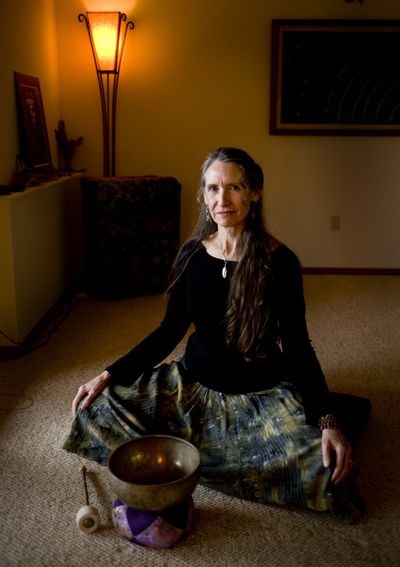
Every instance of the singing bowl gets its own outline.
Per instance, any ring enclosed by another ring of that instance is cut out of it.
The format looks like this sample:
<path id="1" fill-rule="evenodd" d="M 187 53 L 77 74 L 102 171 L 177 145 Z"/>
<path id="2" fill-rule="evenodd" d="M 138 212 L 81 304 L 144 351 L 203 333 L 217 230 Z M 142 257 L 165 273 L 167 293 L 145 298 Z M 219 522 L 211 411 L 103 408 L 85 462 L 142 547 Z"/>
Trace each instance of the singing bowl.
<path id="1" fill-rule="evenodd" d="M 113 450 L 108 460 L 108 469 L 111 486 L 120 500 L 130 507 L 141 510 L 154 511 L 162 511 L 189 499 L 198 483 L 200 475 L 200 454 L 197 448 L 187 441 L 174 436 L 162 435 L 147 435 L 132 439 L 122 444 Z"/>

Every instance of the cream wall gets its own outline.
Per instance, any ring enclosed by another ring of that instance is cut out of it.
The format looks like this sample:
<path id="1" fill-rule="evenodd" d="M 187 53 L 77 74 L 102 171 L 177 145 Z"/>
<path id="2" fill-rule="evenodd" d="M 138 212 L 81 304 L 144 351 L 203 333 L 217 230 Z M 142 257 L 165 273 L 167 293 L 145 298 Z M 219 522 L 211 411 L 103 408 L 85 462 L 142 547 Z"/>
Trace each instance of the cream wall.
<path id="1" fill-rule="evenodd" d="M 237 145 L 249 151 L 264 166 L 266 177 L 266 202 L 269 226 L 273 232 L 296 250 L 305 266 L 400 268 L 400 224 L 398 218 L 400 207 L 400 140 L 396 138 L 271 137 L 268 133 L 270 19 L 282 17 L 400 18 L 400 3 L 396 0 L 365 1 L 364 5 L 346 3 L 342 0 L 304 0 L 300 2 L 285 0 L 132 0 L 107 4 L 126 12 L 135 24 L 135 29 L 128 34 L 120 84 L 118 118 L 118 174 L 150 174 L 175 175 L 183 184 L 182 236 L 188 235 L 196 217 L 195 194 L 200 163 L 208 151 L 217 145 Z M 72 136 L 84 135 L 85 141 L 75 165 L 87 168 L 89 173 L 101 173 L 100 120 L 96 80 L 85 28 L 76 19 L 78 12 L 106 8 L 107 3 L 94 0 L 62 2 L 56 2 L 59 27 L 61 78 L 61 107 Z M 341 231 L 330 232 L 329 218 L 337 214 L 341 216 Z"/>
<path id="2" fill-rule="evenodd" d="M 1 122 L 0 135 L 0 184 L 9 184 L 14 170 L 16 155 L 19 151 L 18 144 L 14 82 L 14 70 L 40 78 L 40 83 L 53 159 L 57 159 L 54 129 L 57 125 L 60 112 L 59 103 L 58 59 L 55 20 L 55 11 L 54 0 L 2 0 L 0 8 L 0 118 Z"/>
<path id="3" fill-rule="evenodd" d="M 366 0 L 363 6 L 338 0 L 246 0 L 109 0 L 54 0 L 57 29 L 59 72 L 59 100 L 57 94 L 54 39 L 49 26 L 38 23 L 38 4 L 45 8 L 46 22 L 53 18 L 51 0 L 38 2 L 3 0 L 2 9 L 10 17 L 0 25 L 6 28 L 6 43 L 11 46 L 7 68 L 10 72 L 18 65 L 22 71 L 40 76 L 51 138 L 59 118 L 65 119 L 69 137 L 85 136 L 84 144 L 79 148 L 74 164 L 76 168 L 85 167 L 90 174 L 101 174 L 101 124 L 97 83 L 85 27 L 76 18 L 81 11 L 114 9 L 124 11 L 135 24 L 135 29 L 128 33 L 119 90 L 117 167 L 119 174 L 155 174 L 176 176 L 183 184 L 182 205 L 182 237 L 190 232 L 197 214 L 195 198 L 199 166 L 208 151 L 217 145 L 238 145 L 249 151 L 264 167 L 266 178 L 266 200 L 268 222 L 272 232 L 296 250 L 304 266 L 370 268 L 400 268 L 400 225 L 398 218 L 400 207 L 400 138 L 366 138 L 269 136 L 268 129 L 270 24 L 272 18 L 294 17 L 319 18 L 400 18 L 400 2 L 396 0 Z M 14 101 L 8 76 L 1 68 L 2 87 L 8 94 L 0 110 L 2 121 L 6 126 L 1 132 L 2 145 L 8 148 L 0 158 L 0 181 L 6 182 L 15 151 Z M 329 231 L 330 215 L 341 215 L 341 231 Z M 20 37 L 32 38 L 28 51 L 21 51 Z M 28 24 L 35 19 L 39 30 L 28 33 Z"/>

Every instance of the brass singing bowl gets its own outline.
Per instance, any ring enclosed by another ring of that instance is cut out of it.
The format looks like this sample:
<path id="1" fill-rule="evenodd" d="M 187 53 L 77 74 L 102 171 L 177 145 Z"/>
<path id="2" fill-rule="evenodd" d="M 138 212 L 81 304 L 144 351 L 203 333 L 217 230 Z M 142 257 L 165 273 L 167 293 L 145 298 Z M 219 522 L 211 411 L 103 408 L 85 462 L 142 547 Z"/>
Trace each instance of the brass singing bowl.
<path id="1" fill-rule="evenodd" d="M 108 468 L 111 486 L 120 500 L 132 508 L 150 511 L 161 511 L 176 505 L 188 499 L 192 494 L 199 480 L 200 474 L 200 454 L 197 448 L 187 441 L 174 436 L 162 435 L 148 435 L 132 439 L 118 446 L 111 454 L 108 460 Z"/>

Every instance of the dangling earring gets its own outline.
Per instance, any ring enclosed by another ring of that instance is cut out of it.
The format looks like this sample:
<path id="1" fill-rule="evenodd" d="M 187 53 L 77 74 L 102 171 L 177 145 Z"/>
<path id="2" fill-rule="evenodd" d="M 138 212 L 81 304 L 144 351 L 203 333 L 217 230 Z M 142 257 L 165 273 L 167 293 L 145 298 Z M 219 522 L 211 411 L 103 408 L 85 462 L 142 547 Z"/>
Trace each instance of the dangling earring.
<path id="1" fill-rule="evenodd" d="M 251 205 L 250 213 L 252 221 L 254 221 L 255 217 L 255 213 L 256 203 L 254 202 L 252 202 Z"/>
<path id="2" fill-rule="evenodd" d="M 208 205 L 206 205 L 205 208 L 205 214 L 207 223 L 209 223 L 211 221 L 211 217 L 209 211 Z"/>

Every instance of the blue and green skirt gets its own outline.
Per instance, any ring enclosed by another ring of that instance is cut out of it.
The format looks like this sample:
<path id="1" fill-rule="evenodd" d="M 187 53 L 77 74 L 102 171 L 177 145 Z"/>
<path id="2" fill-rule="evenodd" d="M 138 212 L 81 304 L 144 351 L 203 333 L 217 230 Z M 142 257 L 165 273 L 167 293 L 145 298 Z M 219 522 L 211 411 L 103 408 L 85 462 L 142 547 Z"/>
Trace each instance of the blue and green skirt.
<path id="1" fill-rule="evenodd" d="M 94 401 L 87 411 L 78 410 L 63 449 L 105 465 L 109 455 L 114 448 L 133 437 L 151 434 L 166 434 L 180 437 L 194 444 L 201 452 L 202 468 L 201 484 L 233 496 L 262 503 L 308 508 L 318 511 L 329 510 L 325 495 L 331 471 L 322 464 L 321 435 L 319 429 L 306 423 L 302 401 L 291 384 L 282 383 L 271 389 L 254 393 L 238 394 L 224 394 L 189 381 L 182 361 L 178 359 L 170 364 L 165 363 L 143 375 L 130 387 L 111 384 Z"/>

